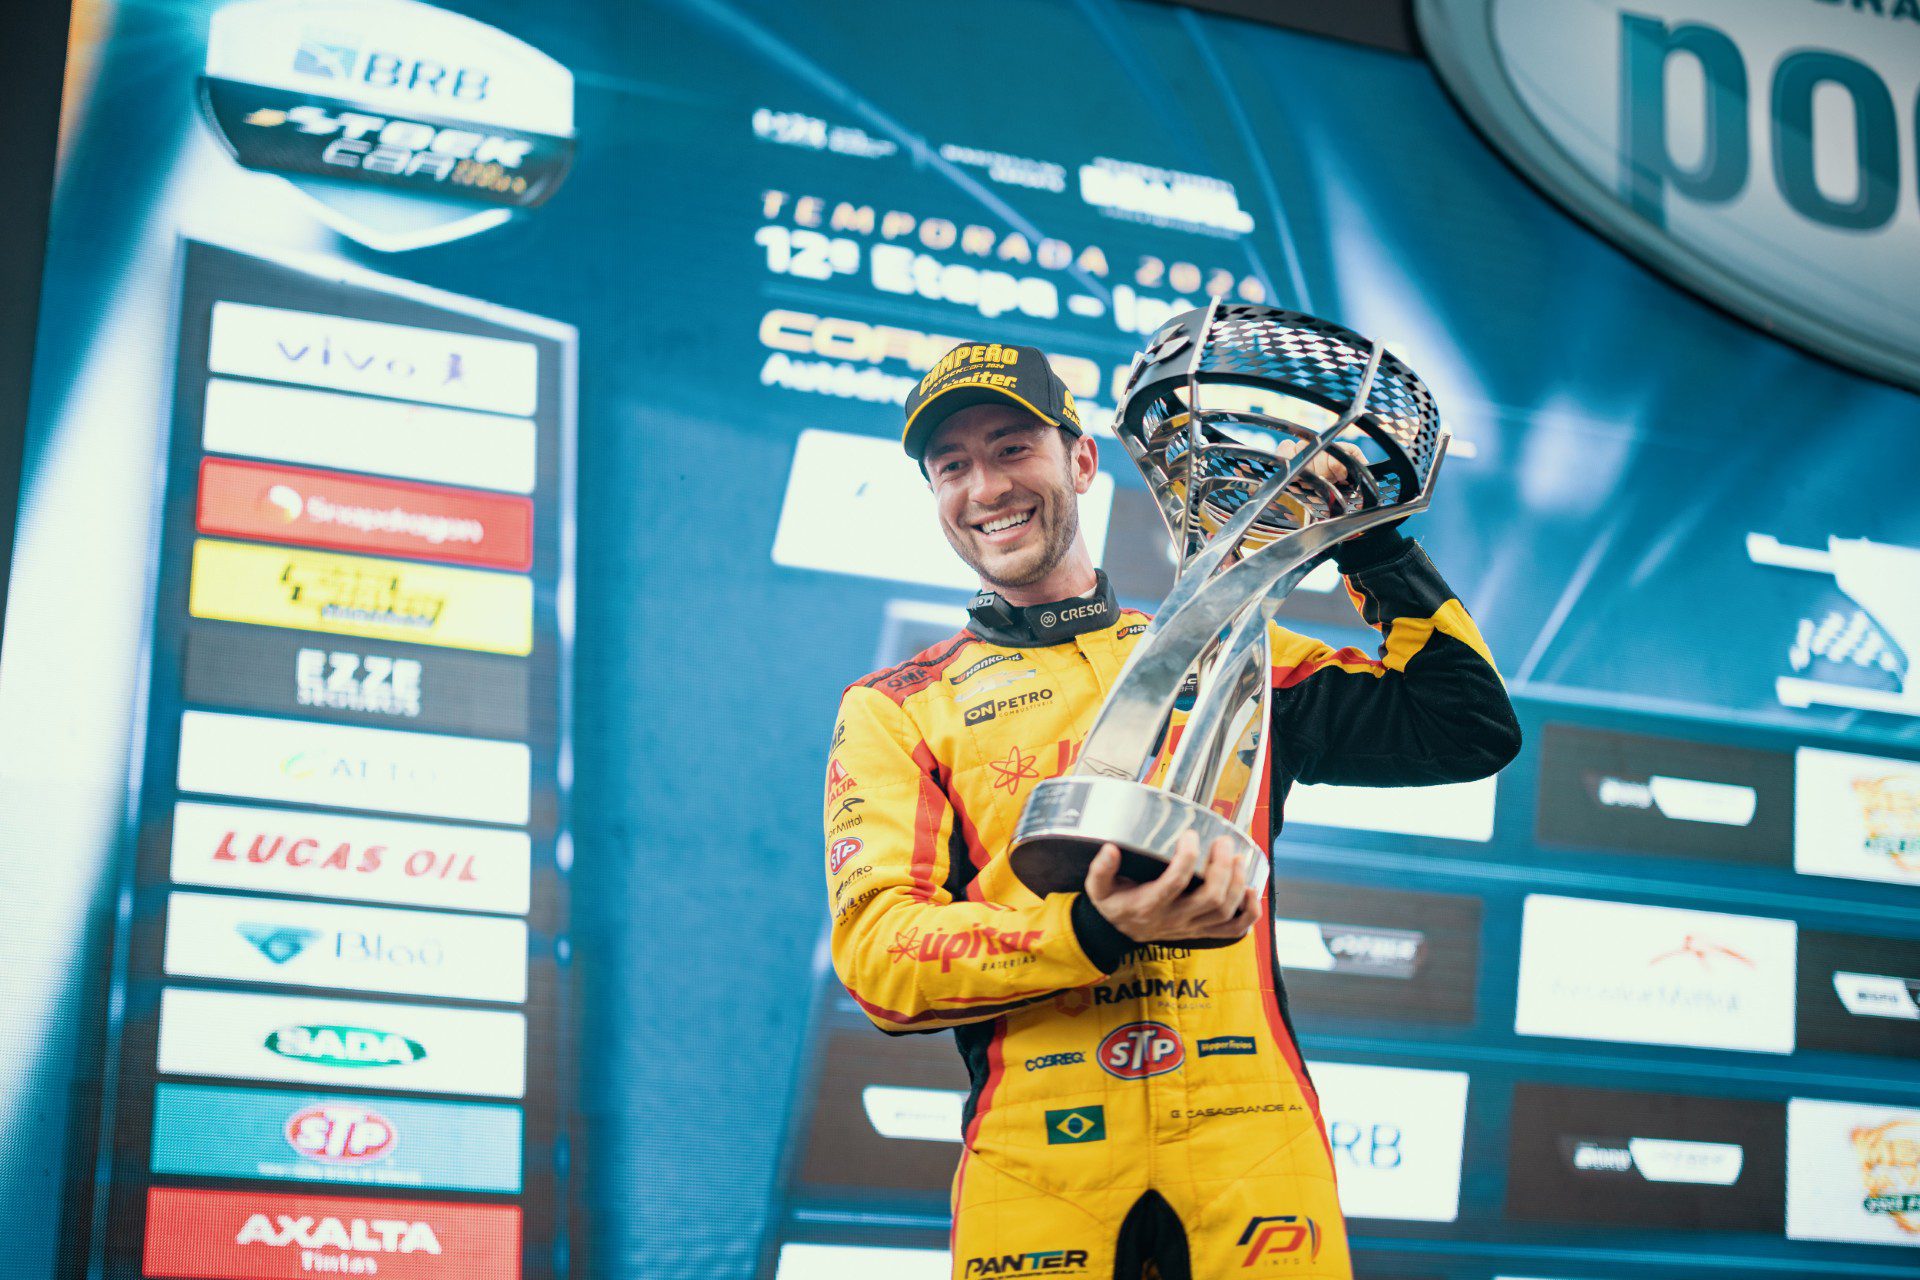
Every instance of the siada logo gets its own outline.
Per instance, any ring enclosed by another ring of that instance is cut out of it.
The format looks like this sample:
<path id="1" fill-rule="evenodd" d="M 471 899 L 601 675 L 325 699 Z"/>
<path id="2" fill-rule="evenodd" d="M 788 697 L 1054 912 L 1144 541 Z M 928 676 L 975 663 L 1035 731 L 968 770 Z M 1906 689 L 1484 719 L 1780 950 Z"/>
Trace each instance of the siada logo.
<path id="1" fill-rule="evenodd" d="M 1139 1079 L 1173 1072 L 1183 1065 L 1185 1053 L 1182 1041 L 1172 1029 L 1158 1022 L 1136 1022 L 1117 1028 L 1103 1039 L 1097 1050 L 1098 1063 L 1109 1074 L 1122 1079 Z"/>
<path id="2" fill-rule="evenodd" d="M 1309 1260 L 1317 1258 L 1321 1247 L 1321 1232 L 1315 1220 L 1305 1215 L 1281 1215 L 1251 1218 L 1237 1243 L 1249 1247 L 1241 1264 L 1244 1269 L 1272 1257 L 1297 1255 L 1304 1252 Z"/>
<path id="3" fill-rule="evenodd" d="M 1911 388 L 1920 387 L 1920 313 L 1875 307 L 1870 299 L 1912 297 L 1920 290 L 1920 224 L 1909 196 L 1915 174 L 1913 22 L 1920 9 L 1909 0 L 1702 4 L 1689 0 L 1416 0 L 1422 42 L 1452 94 L 1488 138 L 1547 192 L 1617 244 L 1678 282 L 1771 332 L 1829 358 Z"/>
<path id="4" fill-rule="evenodd" d="M 299 520 L 304 510 L 304 500 L 301 494 L 290 486 L 282 484 L 275 484 L 266 489 L 262 504 L 279 513 L 286 523 L 292 523 Z"/>
<path id="5" fill-rule="evenodd" d="M 828 868 L 830 873 L 837 873 L 848 860 L 860 852 L 863 842 L 855 836 L 834 841 L 829 847 Z"/>
<path id="6" fill-rule="evenodd" d="M 332 1250 L 366 1254 L 440 1254 L 443 1248 L 429 1222 L 403 1219 L 315 1217 L 300 1215 L 254 1213 L 244 1223 L 234 1239 L 237 1245 L 257 1244 L 275 1248 L 296 1247 L 304 1251 Z M 353 1274 L 377 1274 L 377 1261 L 356 1259 L 336 1261 L 322 1256 L 302 1259 L 302 1270 L 339 1271 L 350 1268 Z"/>
<path id="7" fill-rule="evenodd" d="M 235 926 L 236 932 L 274 965 L 283 965 L 297 957 L 322 936 L 320 932 L 308 929 L 243 921 Z"/>
<path id="8" fill-rule="evenodd" d="M 287 1121 L 284 1132 L 287 1143 L 304 1157 L 334 1165 L 369 1165 L 390 1155 L 398 1138 L 392 1122 L 377 1112 L 354 1106 L 330 1104 L 312 1106 L 299 1110 Z"/>
<path id="9" fill-rule="evenodd" d="M 266 1037 L 264 1044 L 268 1050 L 280 1056 L 327 1066 L 357 1068 L 409 1065 L 427 1057 L 427 1050 L 418 1042 L 396 1033 L 374 1029 L 326 1024 L 303 1024 L 278 1028 Z"/>

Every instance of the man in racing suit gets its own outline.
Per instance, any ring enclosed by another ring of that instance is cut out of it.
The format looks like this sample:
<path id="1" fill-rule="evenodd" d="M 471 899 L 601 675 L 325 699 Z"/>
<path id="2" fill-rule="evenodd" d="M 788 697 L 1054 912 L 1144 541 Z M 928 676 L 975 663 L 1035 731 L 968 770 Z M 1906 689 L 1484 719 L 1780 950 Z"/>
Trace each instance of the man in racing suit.
<path id="1" fill-rule="evenodd" d="M 1080 538 L 1075 503 L 1097 474 L 1096 445 L 1082 433 L 1070 394 L 1035 348 L 963 343 L 934 367 L 909 398 L 904 445 L 929 477 L 944 534 L 983 581 L 966 630 L 845 689 L 830 752 L 824 800 L 834 968 L 855 1001 L 889 1034 L 954 1030 L 972 1081 L 952 1202 L 954 1276 L 1218 1277 L 1227 1275 L 1350 1278 L 1351 1265 L 1317 1098 L 1297 1049 L 1273 948 L 1271 894 L 1254 895 L 1233 858 L 1208 858 L 1197 889 L 1182 896 L 1199 852 L 1189 836 L 1167 874 L 1144 886 L 1116 879 L 1117 850 L 1102 850 L 1082 892 L 1035 897 L 1010 873 L 1007 844 L 1032 785 L 1065 772 L 1148 618 L 1119 606 Z M 1254 819 L 1259 842 L 1292 781 L 1394 786 L 1470 780 L 1494 773 L 1517 753 L 1520 735 L 1500 678 L 1474 624 L 1418 546 L 1390 528 L 1347 542 L 1334 556 L 1362 616 L 1385 637 L 1378 658 L 1274 628 L 1269 789 Z M 1210 950 L 1166 944 L 1199 936 L 1234 941 Z M 1321 475 L 1344 479 L 1342 459 L 1321 457 Z"/>

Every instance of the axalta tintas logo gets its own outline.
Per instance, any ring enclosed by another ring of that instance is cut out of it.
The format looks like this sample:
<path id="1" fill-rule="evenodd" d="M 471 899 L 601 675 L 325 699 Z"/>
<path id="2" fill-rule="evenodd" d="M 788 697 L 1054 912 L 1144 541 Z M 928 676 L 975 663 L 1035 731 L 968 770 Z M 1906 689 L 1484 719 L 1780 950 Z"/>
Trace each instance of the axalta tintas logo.
<path id="1" fill-rule="evenodd" d="M 294 1025 L 275 1029 L 264 1041 L 267 1050 L 284 1057 L 332 1067 L 374 1068 L 410 1064 L 427 1058 L 427 1050 L 423 1045 L 398 1033 L 366 1027 L 327 1025 Z"/>

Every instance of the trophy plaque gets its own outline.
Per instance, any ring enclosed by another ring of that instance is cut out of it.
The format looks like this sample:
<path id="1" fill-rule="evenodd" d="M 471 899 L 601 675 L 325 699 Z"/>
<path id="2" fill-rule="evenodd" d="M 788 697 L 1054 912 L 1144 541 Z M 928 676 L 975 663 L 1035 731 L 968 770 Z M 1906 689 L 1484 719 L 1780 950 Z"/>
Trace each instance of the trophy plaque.
<path id="1" fill-rule="evenodd" d="M 1448 441 L 1432 396 L 1414 372 L 1379 344 L 1335 324 L 1301 313 L 1218 300 L 1172 318 L 1136 358 L 1114 419 L 1114 431 L 1147 480 L 1172 538 L 1179 566 L 1174 587 L 1132 652 L 1069 772 L 1035 786 L 1016 827 L 1010 861 L 1017 876 L 1036 894 L 1079 890 L 1098 848 L 1110 841 L 1122 850 L 1122 875 L 1142 881 L 1158 877 L 1188 829 L 1199 835 L 1202 872 L 1215 839 L 1226 837 L 1246 864 L 1248 885 L 1265 889 L 1267 853 L 1249 833 L 1267 764 L 1271 689 L 1269 624 L 1284 598 L 1338 543 L 1426 508 Z M 1309 470 L 1312 460 L 1331 449 L 1348 474 L 1338 485 Z"/>

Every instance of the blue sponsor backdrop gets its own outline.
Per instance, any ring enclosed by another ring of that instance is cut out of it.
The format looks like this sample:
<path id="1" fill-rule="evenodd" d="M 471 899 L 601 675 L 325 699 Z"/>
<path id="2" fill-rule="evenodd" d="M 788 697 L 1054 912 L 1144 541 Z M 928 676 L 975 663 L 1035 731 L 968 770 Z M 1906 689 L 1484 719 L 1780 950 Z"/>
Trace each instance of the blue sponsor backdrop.
<path id="1" fill-rule="evenodd" d="M 1824 929 L 1920 938 L 1920 890 L 1796 875 L 1789 866 L 1535 844 L 1537 745 L 1549 720 L 1787 753 L 1803 742 L 1909 758 L 1920 753 L 1920 717 L 1780 701 L 1781 677 L 1897 692 L 1912 656 L 1821 569 L 1768 563 L 1768 545 L 1824 552 L 1834 536 L 1919 548 L 1912 396 L 1815 361 L 1679 291 L 1543 200 L 1469 130 L 1422 62 L 1128 0 L 909 7 L 872 0 L 790 3 L 455 0 L 445 5 L 529 41 L 575 73 L 579 155 L 550 203 L 471 239 L 385 256 L 335 234 L 266 178 L 242 171 L 206 132 L 192 100 L 212 2 L 81 4 L 74 98 L 48 269 L 0 718 L 0 824 L 10 832 L 0 959 L 10 966 L 0 1097 L 10 1161 L 0 1223 L 28 1274 L 53 1271 L 65 1237 L 59 1206 L 91 1175 L 93 1115 L 127 777 L 142 738 L 126 717 L 142 662 L 179 234 L 322 255 L 578 326 L 580 372 L 574 726 L 573 1064 L 576 1274 L 747 1277 L 784 1237 L 937 1245 L 937 1213 L 799 1222 L 793 1153 L 812 1108 L 822 1027 L 820 778 L 839 689 L 877 663 L 916 608 L 955 609 L 963 589 L 835 571 L 865 563 L 857 534 L 804 569 L 771 554 L 802 431 L 890 440 L 912 354 L 946 334 L 1037 342 L 1109 379 L 1153 314 L 1220 289 L 1310 310 L 1393 341 L 1432 385 L 1461 443 L 1417 532 L 1487 633 L 1534 744 L 1504 777 L 1491 845 L 1314 829 L 1281 837 L 1282 864 L 1315 879 L 1483 897 L 1475 1023 L 1450 1029 L 1302 1012 L 1309 1056 L 1473 1072 L 1459 1223 L 1357 1226 L 1359 1256 L 1378 1274 L 1709 1275 L 1783 1256 L 1799 1274 L 1896 1275 L 1907 1254 L 1755 1236 L 1525 1228 L 1503 1219 L 1513 1079 L 1780 1100 L 1805 1094 L 1920 1104 L 1913 1063 L 1846 1055 L 1769 1055 L 1531 1040 L 1512 1034 L 1521 894 L 1534 890 L 1791 917 Z M 1138 164 L 1228 183 L 1173 212 L 1087 198 L 1081 170 L 1121 173 Z M 1119 491 L 1110 555 L 1152 561 L 1119 519 L 1139 485 L 1116 448 L 1104 458 Z M 1365 644 L 1331 612 L 1298 626 Z M 808 524 L 816 544 L 835 546 L 830 513 Z M 1150 606 L 1152 574 L 1139 571 L 1128 594 Z M 67 724 L 55 743 L 22 728 Z"/>

